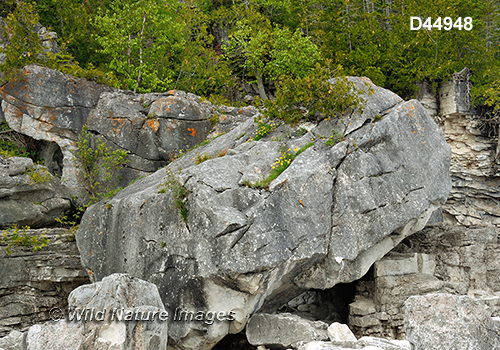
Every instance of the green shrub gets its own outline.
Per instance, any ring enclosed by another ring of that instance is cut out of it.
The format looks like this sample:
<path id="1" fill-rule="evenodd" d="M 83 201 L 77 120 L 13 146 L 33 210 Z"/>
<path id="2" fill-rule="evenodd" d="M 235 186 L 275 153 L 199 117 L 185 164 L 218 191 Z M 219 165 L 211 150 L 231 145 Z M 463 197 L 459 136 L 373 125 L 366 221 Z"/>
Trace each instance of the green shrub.
<path id="1" fill-rule="evenodd" d="M 24 157 L 34 159 L 36 159 L 36 153 L 34 150 L 34 145 L 29 145 L 24 137 L 13 130 L 9 128 L 8 124 L 4 121 L 5 122 L 0 123 L 0 155 L 7 158 L 12 157 Z"/>
<path id="2" fill-rule="evenodd" d="M 102 199 L 108 191 L 115 190 L 121 178 L 117 173 L 128 163 L 127 157 L 128 151 L 118 149 L 112 152 L 101 139 L 96 139 L 94 147 L 92 144 L 92 137 L 86 124 L 82 129 L 79 140 L 77 143 L 77 149 L 72 152 L 76 159 L 81 164 L 79 178 L 81 184 L 89 196 L 90 200 L 89 205 Z"/>
<path id="3" fill-rule="evenodd" d="M 83 215 L 85 212 L 85 208 L 79 205 L 77 208 L 67 212 L 63 215 L 55 219 L 59 227 L 68 229 L 67 240 L 71 242 L 76 240 L 76 233 L 79 227 L 79 224 Z"/>
<path id="4" fill-rule="evenodd" d="M 196 165 L 203 163 L 203 162 L 212 158 L 212 156 L 208 154 L 202 154 L 198 153 L 195 157 L 195 164 L 198 164 Z"/>
<path id="5" fill-rule="evenodd" d="M 268 117 L 281 119 L 289 124 L 296 124 L 302 119 L 307 120 L 319 113 L 325 118 L 341 116 L 347 113 L 351 113 L 357 109 L 361 111 L 363 109 L 364 101 L 355 85 L 346 78 L 341 76 L 343 70 L 339 65 L 333 72 L 327 67 L 322 66 L 318 63 L 310 75 L 303 77 L 294 77 L 285 76 L 278 82 L 275 101 L 267 100 L 263 101 L 265 109 L 262 113 Z M 334 76 L 337 76 L 331 84 L 328 80 Z"/>
<path id="6" fill-rule="evenodd" d="M 7 254 L 12 254 L 11 247 L 14 246 L 32 247 L 34 252 L 40 250 L 48 244 L 49 240 L 43 233 L 40 237 L 34 235 L 28 235 L 27 232 L 30 228 L 29 226 L 25 226 L 21 229 L 18 228 L 17 224 L 13 224 L 10 228 L 2 232 L 1 242 L 5 243 L 7 244 L 6 251 Z"/>
<path id="7" fill-rule="evenodd" d="M 41 184 L 43 184 L 49 182 L 53 177 L 48 171 L 46 168 L 39 165 L 34 165 L 29 167 L 26 171 L 26 174 L 30 175 L 29 176 L 31 181 L 30 185 Z"/>

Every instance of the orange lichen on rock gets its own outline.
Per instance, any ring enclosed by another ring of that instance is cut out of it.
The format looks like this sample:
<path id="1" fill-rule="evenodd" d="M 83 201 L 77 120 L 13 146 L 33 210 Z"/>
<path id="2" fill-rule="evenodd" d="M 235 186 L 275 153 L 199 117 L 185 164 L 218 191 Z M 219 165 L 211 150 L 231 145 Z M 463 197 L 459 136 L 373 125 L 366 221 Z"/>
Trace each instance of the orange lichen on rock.
<path id="1" fill-rule="evenodd" d="M 160 124 L 157 120 L 149 119 L 150 120 L 146 120 L 146 125 L 147 125 L 156 133 L 158 130 L 160 126 Z"/>
<path id="2" fill-rule="evenodd" d="M 192 128 L 188 128 L 186 129 L 190 132 L 190 136 L 194 136 L 192 137 L 196 136 L 196 129 Z"/>

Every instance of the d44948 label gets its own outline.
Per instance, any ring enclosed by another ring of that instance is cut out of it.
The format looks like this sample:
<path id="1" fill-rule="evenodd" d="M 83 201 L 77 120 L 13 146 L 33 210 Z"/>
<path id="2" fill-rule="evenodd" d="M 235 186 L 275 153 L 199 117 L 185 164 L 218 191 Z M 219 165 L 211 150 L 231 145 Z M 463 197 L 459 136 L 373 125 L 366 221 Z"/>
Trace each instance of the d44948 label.
<path id="1" fill-rule="evenodd" d="M 416 30 L 425 29 L 430 30 L 434 29 L 447 31 L 452 30 L 464 30 L 469 31 L 473 29 L 472 17 L 459 17 L 455 20 L 450 17 L 439 17 L 433 21 L 431 17 L 427 17 L 424 22 L 420 17 L 413 17 L 413 15 L 410 19 L 410 30 Z"/>

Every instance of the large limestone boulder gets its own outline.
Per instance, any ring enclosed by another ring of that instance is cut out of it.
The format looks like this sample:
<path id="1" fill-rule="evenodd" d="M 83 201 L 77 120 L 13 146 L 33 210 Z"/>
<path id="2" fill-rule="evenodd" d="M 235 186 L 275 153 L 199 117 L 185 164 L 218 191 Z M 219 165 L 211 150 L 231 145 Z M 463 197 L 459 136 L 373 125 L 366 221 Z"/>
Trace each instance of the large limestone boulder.
<path id="1" fill-rule="evenodd" d="M 35 65 L 31 65 L 24 68 L 24 74 L 18 78 L 5 84 L 0 90 L 0 94 L 2 98 L 2 108 L 5 119 L 13 130 L 36 139 L 56 142 L 62 151 L 63 157 L 63 176 L 69 187 L 77 187 L 77 169 L 71 151 L 75 148 L 77 139 L 83 125 L 87 123 L 87 117 L 92 108 L 96 106 L 101 93 L 111 88 L 82 79 L 73 78 L 57 71 Z"/>
<path id="2" fill-rule="evenodd" d="M 446 199 L 451 186 L 448 172 L 450 151 L 438 127 L 417 101 L 404 102 L 395 94 L 358 79 L 357 83 L 364 88 L 368 102 L 363 114 L 355 113 L 340 120 L 324 120 L 300 138 L 287 137 L 290 133 L 272 133 L 257 142 L 248 139 L 256 133 L 257 126 L 252 117 L 211 142 L 188 153 L 168 166 L 124 189 L 106 203 L 98 203 L 88 208 L 76 237 L 83 261 L 95 282 L 114 272 L 125 272 L 157 284 L 166 308 L 208 312 L 233 312 L 235 317 L 208 325 L 204 322 L 171 323 L 169 331 L 169 347 L 180 349 L 209 349 L 227 334 L 241 331 L 249 317 L 256 312 L 273 311 L 305 290 L 313 288 L 324 289 L 362 277 L 372 265 L 406 237 L 422 229 L 430 217 Z M 288 168 L 264 189 L 245 186 L 266 177 L 283 152 L 293 152 L 312 140 L 316 142 L 295 158 Z M 345 140 L 333 146 L 327 146 L 323 140 L 334 127 L 346 134 Z M 201 156 L 213 157 L 201 163 Z M 184 218 L 177 207 L 184 207 Z"/>
<path id="3" fill-rule="evenodd" d="M 220 129 L 225 130 L 224 124 L 237 117 L 218 117 L 219 112 L 210 102 L 202 102 L 198 96 L 178 91 L 172 91 L 162 94 L 135 94 L 129 91 L 116 90 L 104 85 L 83 79 L 75 78 L 54 70 L 34 65 L 25 66 L 23 74 L 0 88 L 0 95 L 2 100 L 2 115 L 13 130 L 36 139 L 55 142 L 61 150 L 63 158 L 62 179 L 77 195 L 79 166 L 73 155 L 83 125 L 88 125 L 94 141 L 99 138 L 112 150 L 119 148 L 129 152 L 129 162 L 121 174 L 123 187 L 139 176 L 150 174 L 168 163 L 181 150 L 186 150 L 202 142 L 210 132 L 214 123 L 220 119 Z M 230 114 L 236 111 L 244 115 L 244 109 L 231 108 L 220 112 Z M 46 163 L 51 163 L 52 159 L 47 159 Z"/>
<path id="4" fill-rule="evenodd" d="M 423 296 L 411 296 L 405 303 L 405 329 L 407 338 L 415 350 L 481 350 L 498 349 L 500 345 L 500 337 L 498 329 L 485 306 L 473 298 L 466 296 L 461 296 L 444 294 L 430 294 Z"/>
<path id="5" fill-rule="evenodd" d="M 89 349 L 109 350 L 113 349 L 128 350 L 165 350 L 167 345 L 168 318 L 157 289 L 153 284 L 121 274 L 115 274 L 105 278 L 100 282 L 93 284 L 81 286 L 73 291 L 68 298 L 69 310 L 67 317 L 57 321 L 48 322 L 42 325 L 36 324 L 29 329 L 26 342 L 28 350 Z M 126 318 L 128 314 L 132 315 L 130 319 Z"/>
<path id="6" fill-rule="evenodd" d="M 70 208 L 70 200 L 71 196 L 65 186 L 61 185 L 59 178 L 51 175 L 45 166 L 34 165 L 32 160 L 28 158 L 18 157 L 4 158 L 0 156 L 0 228 L 5 228 L 15 224 L 19 226 L 41 227 L 54 222 L 54 218 L 57 218 Z"/>

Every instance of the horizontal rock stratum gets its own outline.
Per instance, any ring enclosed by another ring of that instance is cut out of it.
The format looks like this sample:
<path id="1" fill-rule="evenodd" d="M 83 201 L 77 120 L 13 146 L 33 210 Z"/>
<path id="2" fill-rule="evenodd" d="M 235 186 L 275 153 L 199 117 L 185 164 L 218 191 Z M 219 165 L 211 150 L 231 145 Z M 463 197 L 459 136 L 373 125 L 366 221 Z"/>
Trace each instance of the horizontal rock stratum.
<path id="1" fill-rule="evenodd" d="M 361 278 L 372 265 L 406 237 L 422 229 L 432 214 L 444 203 L 451 188 L 449 175 L 450 151 L 438 127 L 417 100 L 406 102 L 391 92 L 358 78 L 352 78 L 364 91 L 367 102 L 363 113 L 355 113 L 337 120 L 323 120 L 300 138 L 289 138 L 286 133 L 270 135 L 258 141 L 251 140 L 258 127 L 252 117 L 240 123 L 227 133 L 188 153 L 157 172 L 132 184 L 106 202 L 100 202 L 87 209 L 77 233 L 77 242 L 85 265 L 95 282 L 113 273 L 126 273 L 156 284 L 167 310 L 234 312 L 234 319 L 221 322 L 170 322 L 168 347 L 172 349 L 210 349 L 227 334 L 241 331 L 252 314 L 274 309 L 308 288 L 324 289 Z M 291 153 L 312 141 L 316 143 L 294 159 L 288 168 L 265 189 L 245 186 L 267 176 L 283 151 Z M 321 140 L 333 128 L 346 134 L 343 141 L 331 147 Z M 175 195 L 187 210 L 185 220 L 175 204 Z M 179 189 L 181 184 L 187 193 L 183 198 Z M 200 163 L 200 156 L 206 156 L 207 160 Z"/>

